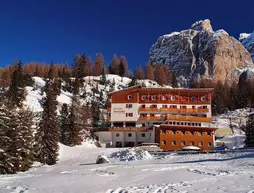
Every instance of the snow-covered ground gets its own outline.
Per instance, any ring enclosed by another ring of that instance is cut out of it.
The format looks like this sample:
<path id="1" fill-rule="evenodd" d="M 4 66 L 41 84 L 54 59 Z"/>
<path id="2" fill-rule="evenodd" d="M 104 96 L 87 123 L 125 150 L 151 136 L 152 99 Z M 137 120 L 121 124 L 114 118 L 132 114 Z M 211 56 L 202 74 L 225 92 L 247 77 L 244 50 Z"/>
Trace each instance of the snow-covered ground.
<path id="1" fill-rule="evenodd" d="M 121 193 L 172 192 L 225 192 L 254 193 L 254 152 L 244 153 L 207 154 L 191 155 L 170 155 L 160 159 L 149 156 L 144 152 L 142 159 L 134 159 L 134 161 L 120 161 L 122 156 L 126 156 L 126 153 L 115 153 L 118 149 L 93 148 L 90 144 L 88 149 L 85 145 L 78 147 L 69 147 L 61 146 L 60 151 L 60 161 L 54 166 L 38 166 L 33 168 L 27 172 L 14 175 L 0 175 L 0 193 L 41 193 L 67 193 L 71 192 L 94 193 Z M 111 163 L 99 165 L 94 164 L 97 156 L 103 154 L 108 156 Z"/>

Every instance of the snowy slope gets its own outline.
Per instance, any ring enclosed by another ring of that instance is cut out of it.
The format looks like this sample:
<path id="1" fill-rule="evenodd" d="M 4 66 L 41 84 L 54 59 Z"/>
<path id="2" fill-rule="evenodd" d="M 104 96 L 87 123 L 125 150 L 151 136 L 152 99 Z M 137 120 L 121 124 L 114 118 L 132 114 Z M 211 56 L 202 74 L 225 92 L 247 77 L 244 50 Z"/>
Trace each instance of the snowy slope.
<path id="1" fill-rule="evenodd" d="M 100 96 L 96 93 L 94 98 L 92 90 L 96 88 L 97 86 L 99 91 L 102 91 L 103 95 L 103 101 L 99 101 L 97 102 L 105 103 L 107 98 L 107 94 L 112 88 L 114 92 L 115 91 L 116 91 L 126 88 L 131 81 L 131 79 L 125 77 L 123 78 L 117 75 L 112 75 L 110 74 L 105 76 L 108 82 L 107 86 L 100 84 L 100 82 L 101 76 L 89 76 L 84 78 L 84 85 L 81 89 L 81 95 L 85 93 L 86 96 L 85 99 L 80 98 L 82 103 L 87 103 L 87 102 L 91 103 L 92 100 L 96 100 L 95 97 L 99 97 Z M 43 96 L 41 94 L 41 90 L 45 85 L 45 81 L 43 78 L 37 77 L 33 77 L 34 82 L 34 86 L 32 87 L 26 87 L 27 93 L 26 101 L 24 102 L 32 112 L 41 112 L 42 110 L 41 105 L 41 101 Z M 58 109 L 60 109 L 61 105 L 64 103 L 71 104 L 71 100 L 72 94 L 68 92 L 65 92 L 62 90 L 60 95 L 56 98 L 59 104 Z M 138 84 L 143 85 L 147 87 L 159 87 L 161 86 L 157 84 L 157 82 L 149 80 L 137 80 Z"/>
<path id="2" fill-rule="evenodd" d="M 141 193 L 176 192 L 201 193 L 203 192 L 216 193 L 224 192 L 235 193 L 253 193 L 254 189 L 254 164 L 253 166 L 254 156 L 253 152 L 246 153 L 242 152 L 235 153 L 188 155 L 170 155 L 160 159 L 153 158 L 144 160 L 135 160 L 130 162 L 122 161 L 118 159 L 110 158 L 111 163 L 107 164 L 99 165 L 94 164 L 98 155 L 109 155 L 119 150 L 111 148 L 106 149 L 102 148 L 82 148 L 76 147 L 72 148 L 61 146 L 60 155 L 60 161 L 54 166 L 47 166 L 35 167 L 27 172 L 14 175 L 0 175 L 0 193 L 67 193 L 71 192 L 80 193 Z"/>

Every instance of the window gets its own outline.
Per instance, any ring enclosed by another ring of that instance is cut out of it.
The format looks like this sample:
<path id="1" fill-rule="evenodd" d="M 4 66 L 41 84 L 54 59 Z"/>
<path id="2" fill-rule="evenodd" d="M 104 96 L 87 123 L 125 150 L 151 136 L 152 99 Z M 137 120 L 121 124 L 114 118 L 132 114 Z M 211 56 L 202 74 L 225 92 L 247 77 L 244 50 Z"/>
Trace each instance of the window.
<path id="1" fill-rule="evenodd" d="M 152 96 L 152 100 L 156 100 L 156 96 Z"/>
<path id="2" fill-rule="evenodd" d="M 190 145 L 193 146 L 194 146 L 194 142 L 192 141 L 190 141 Z"/>
<path id="3" fill-rule="evenodd" d="M 166 96 L 162 96 L 161 98 L 162 100 L 166 100 Z"/>
<path id="4" fill-rule="evenodd" d="M 201 126 L 201 123 L 199 123 L 199 126 Z"/>
<path id="5" fill-rule="evenodd" d="M 161 144 L 164 145 L 166 145 L 166 140 L 162 140 Z"/>
<path id="6" fill-rule="evenodd" d="M 143 122 L 142 127 L 145 127 L 145 124 Z"/>
<path id="7" fill-rule="evenodd" d="M 162 105 L 162 108 L 167 108 L 167 105 Z"/>
<path id="8" fill-rule="evenodd" d="M 118 133 L 116 133 L 116 137 L 119 137 L 121 135 Z"/>
<path id="9" fill-rule="evenodd" d="M 204 97 L 203 95 L 201 98 L 201 101 L 205 101 L 206 99 L 205 95 Z"/>
<path id="10" fill-rule="evenodd" d="M 185 141 L 181 141 L 181 146 L 184 146 L 185 145 Z"/>
<path id="11" fill-rule="evenodd" d="M 129 101 L 130 100 L 132 99 L 132 95 L 128 95 L 127 97 Z"/>
<path id="12" fill-rule="evenodd" d="M 203 142 L 199 142 L 198 145 L 199 146 L 203 146 Z"/>
<path id="13" fill-rule="evenodd" d="M 172 141 L 172 145 L 176 145 L 176 141 Z"/>
<path id="14" fill-rule="evenodd" d="M 211 136 L 211 132 L 207 132 L 207 135 L 210 136 Z"/>
<path id="15" fill-rule="evenodd" d="M 133 117 L 133 113 L 126 113 L 126 117 Z"/>
<path id="16" fill-rule="evenodd" d="M 141 98 L 142 100 L 146 100 L 146 96 L 144 94 Z"/>
<path id="17" fill-rule="evenodd" d="M 145 133 L 142 133 L 142 137 L 145 137 Z"/>
<path id="18" fill-rule="evenodd" d="M 132 104 L 126 104 L 126 108 L 132 108 Z"/>
<path id="19" fill-rule="evenodd" d="M 174 101 L 175 100 L 175 96 L 171 96 L 171 100 Z"/>
<path id="20" fill-rule="evenodd" d="M 196 97 L 191 97 L 191 101 L 194 102 L 196 101 Z"/>
<path id="21" fill-rule="evenodd" d="M 132 137 L 132 133 L 128 133 L 128 137 Z"/>
<path id="22" fill-rule="evenodd" d="M 212 145 L 212 143 L 210 142 L 208 142 L 208 147 L 211 147 Z"/>

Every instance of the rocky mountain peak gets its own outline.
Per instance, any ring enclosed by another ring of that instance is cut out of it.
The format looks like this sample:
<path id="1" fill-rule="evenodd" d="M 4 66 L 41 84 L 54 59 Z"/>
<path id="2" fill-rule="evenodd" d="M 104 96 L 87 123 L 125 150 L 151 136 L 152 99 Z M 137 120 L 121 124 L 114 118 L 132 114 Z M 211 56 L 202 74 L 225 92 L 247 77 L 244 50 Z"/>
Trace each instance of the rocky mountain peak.
<path id="1" fill-rule="evenodd" d="M 212 79 L 215 81 L 220 80 L 224 82 L 234 80 L 238 81 L 240 73 L 245 69 L 250 67 L 253 68 L 253 63 L 249 53 L 238 40 L 228 34 L 226 31 L 222 30 L 213 31 L 210 20 L 201 20 L 193 24 L 190 29 L 185 30 L 178 32 L 174 32 L 170 34 L 159 37 L 156 43 L 150 48 L 149 57 L 149 61 L 153 64 L 167 64 L 170 70 L 175 71 L 178 77 L 182 77 L 187 80 L 194 79 L 201 77 Z"/>
<path id="2" fill-rule="evenodd" d="M 244 33 L 240 34 L 240 35 L 239 39 L 244 46 L 250 53 L 252 57 L 253 63 L 254 61 L 254 30 L 253 33 L 247 34 L 248 33 Z"/>
<path id="3" fill-rule="evenodd" d="M 208 19 L 204 19 L 206 20 L 202 20 L 198 21 L 191 25 L 191 29 L 194 30 L 198 31 L 209 30 L 213 31 L 210 20 Z"/>

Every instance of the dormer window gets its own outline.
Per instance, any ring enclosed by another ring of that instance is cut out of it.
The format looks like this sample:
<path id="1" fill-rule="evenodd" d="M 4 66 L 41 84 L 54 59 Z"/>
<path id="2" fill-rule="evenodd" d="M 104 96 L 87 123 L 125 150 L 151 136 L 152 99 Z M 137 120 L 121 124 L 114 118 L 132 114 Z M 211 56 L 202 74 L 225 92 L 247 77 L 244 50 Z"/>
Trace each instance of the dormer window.
<path id="1" fill-rule="evenodd" d="M 146 100 L 146 96 L 144 94 L 141 98 L 142 100 Z"/>
<path id="2" fill-rule="evenodd" d="M 152 96 L 152 100 L 156 100 L 156 96 Z"/>
<path id="3" fill-rule="evenodd" d="M 205 101 L 206 99 L 205 95 L 204 97 L 203 95 L 201 98 L 201 101 Z"/>
<path id="4" fill-rule="evenodd" d="M 127 98 L 129 100 L 133 99 L 132 98 L 132 95 L 128 95 Z"/>
<path id="5" fill-rule="evenodd" d="M 174 101 L 175 100 L 175 96 L 171 96 L 171 100 Z"/>

